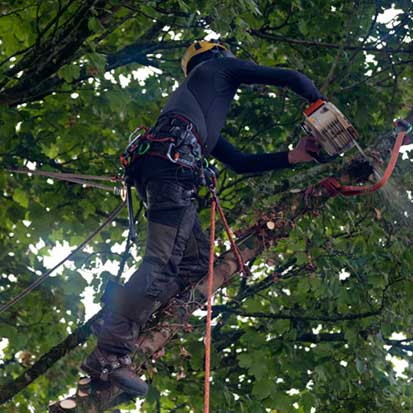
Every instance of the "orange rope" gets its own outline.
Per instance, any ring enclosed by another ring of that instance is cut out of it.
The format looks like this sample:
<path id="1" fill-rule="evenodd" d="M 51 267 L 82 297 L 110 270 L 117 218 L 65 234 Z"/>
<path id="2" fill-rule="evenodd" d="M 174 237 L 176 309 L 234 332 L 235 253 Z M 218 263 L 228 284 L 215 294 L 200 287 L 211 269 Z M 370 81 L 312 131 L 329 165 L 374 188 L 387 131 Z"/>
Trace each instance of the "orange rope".
<path id="1" fill-rule="evenodd" d="M 230 241 L 235 256 L 238 262 L 240 271 L 244 272 L 244 276 L 248 274 L 247 270 L 241 256 L 239 249 L 235 243 L 221 205 L 215 191 L 216 178 L 210 187 L 211 197 L 211 207 L 210 248 L 209 263 L 207 297 L 208 302 L 207 309 L 206 337 L 205 342 L 205 384 L 204 407 L 204 413 L 209 413 L 210 391 L 210 375 L 211 353 L 211 330 L 212 308 L 213 281 L 214 263 L 214 249 L 215 235 L 216 213 L 217 208 Z M 347 196 L 358 195 L 364 193 L 376 191 L 386 183 L 393 171 L 398 158 L 398 155 L 406 133 L 402 131 L 398 133 L 389 163 L 381 180 L 373 185 L 369 186 L 343 186 L 334 178 L 328 178 L 320 183 L 327 189 L 328 189 L 332 196 L 339 194 Z"/>
<path id="2" fill-rule="evenodd" d="M 214 263 L 214 247 L 215 239 L 216 213 L 217 207 L 227 235 L 230 241 L 231 247 L 238 262 L 239 270 L 246 276 L 250 274 L 242 259 L 240 251 L 233 238 L 231 231 L 215 190 L 216 178 L 213 176 L 212 183 L 209 187 L 211 195 L 210 235 L 210 243 L 209 266 L 208 275 L 207 298 L 207 318 L 206 327 L 205 350 L 205 384 L 204 407 L 204 413 L 209 413 L 210 385 L 211 344 L 211 330 L 212 308 L 213 281 Z"/>
<path id="3" fill-rule="evenodd" d="M 210 384 L 210 370 L 211 348 L 211 330 L 212 308 L 213 279 L 214 265 L 214 250 L 215 234 L 216 212 L 217 201 L 215 196 L 212 196 L 211 201 L 211 208 L 210 241 L 209 267 L 208 276 L 208 290 L 207 295 L 208 295 L 207 318 L 205 348 L 205 383 L 204 406 L 204 413 L 209 413 Z M 212 193 L 213 189 L 211 188 Z"/>
<path id="4" fill-rule="evenodd" d="M 242 259 L 240 251 L 233 238 L 230 227 L 229 226 L 218 198 L 217 198 L 215 194 L 216 202 L 216 204 L 218 208 L 219 214 L 224 226 L 225 230 L 227 234 L 232 248 L 235 256 L 238 262 L 239 268 L 239 269 L 243 274 L 246 277 L 250 275 L 250 272 L 248 268 L 244 263 Z"/>

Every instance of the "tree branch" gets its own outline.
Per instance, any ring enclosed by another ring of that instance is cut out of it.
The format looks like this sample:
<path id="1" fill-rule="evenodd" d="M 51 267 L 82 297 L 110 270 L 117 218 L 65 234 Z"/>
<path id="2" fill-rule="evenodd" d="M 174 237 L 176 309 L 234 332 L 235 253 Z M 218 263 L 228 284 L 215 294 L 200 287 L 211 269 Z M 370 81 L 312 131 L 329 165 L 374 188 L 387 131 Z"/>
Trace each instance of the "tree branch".
<path id="1" fill-rule="evenodd" d="M 353 320 L 375 316 L 380 314 L 381 309 L 374 311 L 367 312 L 354 314 L 345 314 L 333 316 L 323 316 L 321 315 L 317 316 L 297 315 L 278 313 L 280 314 L 275 314 L 259 312 L 247 312 L 240 310 L 235 309 L 230 307 L 226 305 L 218 305 L 213 307 L 214 312 L 220 313 L 223 312 L 227 312 L 238 315 L 244 317 L 262 318 L 271 319 L 299 320 L 308 321 L 317 321 L 332 322 L 348 320 Z"/>
<path id="2" fill-rule="evenodd" d="M 185 47 L 190 43 L 187 41 L 171 41 L 159 42 L 157 41 L 143 42 L 139 40 L 133 44 L 126 46 L 122 49 L 112 54 L 107 55 L 107 63 L 105 71 L 111 70 L 133 63 L 139 63 L 145 66 L 151 65 L 151 61 L 147 57 L 148 54 L 152 54 L 159 51 Z M 0 94 L 0 104 L 15 105 L 35 101 L 43 98 L 66 81 L 57 75 L 51 76 L 46 76 L 34 83 L 34 78 L 30 80 L 29 84 L 22 80 L 19 84 L 8 89 L 4 90 Z M 71 82 L 72 85 L 80 82 L 90 76 L 86 68 L 82 68 L 80 75 L 77 79 Z"/>
<path id="3" fill-rule="evenodd" d="M 259 30 L 251 29 L 247 31 L 252 35 L 261 38 L 274 41 L 288 43 L 288 44 L 305 46 L 310 47 L 324 48 L 331 49 L 338 49 L 342 48 L 345 50 L 353 50 L 366 51 L 372 53 L 385 54 L 389 53 L 398 54 L 409 54 L 413 53 L 413 48 L 385 48 L 387 47 L 379 48 L 364 44 L 346 45 L 344 46 L 340 44 L 324 42 L 312 40 L 308 40 L 293 38 L 288 37 L 279 35 L 269 34 L 264 30 Z"/>
<path id="4" fill-rule="evenodd" d="M 261 253 L 267 245 L 276 245 L 278 240 L 285 237 L 294 225 L 295 221 L 300 219 L 302 215 L 316 211 L 323 207 L 330 197 L 323 187 L 314 186 L 310 195 L 304 190 L 295 193 L 287 192 L 271 211 L 267 211 L 257 223 L 243 234 L 243 239 L 239 244 L 244 262 L 251 261 Z M 206 279 L 202 279 L 194 289 L 186 293 L 178 300 L 173 300 L 167 310 L 156 315 L 153 321 L 139 338 L 137 344 L 138 350 L 134 359 L 137 369 L 141 374 L 145 361 L 154 358 L 163 349 L 176 333 L 186 326 L 186 321 L 182 320 L 182 314 L 190 314 L 195 310 L 202 307 L 205 300 L 207 286 Z M 80 327 L 63 341 L 48 352 L 26 372 L 16 379 L 0 387 L 0 403 L 8 400 L 40 376 L 58 360 L 89 337 L 92 323 L 100 317 L 102 313 L 98 313 L 84 325 Z M 236 276 L 238 266 L 237 261 L 232 252 L 226 252 L 217 261 L 214 273 L 214 291 L 225 285 Z M 95 411 L 93 406 L 103 403 L 105 407 L 112 406 L 119 401 L 120 393 L 111 389 L 110 395 L 104 392 L 97 398 L 90 397 L 88 402 L 90 406 L 87 410 L 82 410 L 78 413 L 91 413 Z M 305 334 L 300 336 L 298 340 L 311 342 L 330 341 L 343 341 L 343 334 Z M 350 320 L 362 317 L 374 316 L 377 310 L 370 312 L 337 316 L 337 318 L 325 317 L 314 317 L 315 320 L 329 321 Z M 277 279 L 269 277 L 256 285 L 246 288 L 238 298 L 242 301 L 242 296 L 253 293 L 256 289 L 272 283 Z M 268 221 L 279 215 L 282 210 L 285 215 L 283 222 L 278 222 L 276 228 L 270 230 L 266 225 Z M 246 314 L 267 317 L 278 316 L 258 313 L 243 313 Z M 348 165 L 342 171 L 343 176 L 348 176 Z M 405 342 L 397 344 L 389 341 L 390 345 L 406 346 Z M 304 316 L 298 316 L 302 319 L 309 319 Z M 291 205 L 297 206 L 292 210 Z M 312 176 L 310 169 L 308 175 Z M 55 411 L 53 406 L 50 411 Z"/>
<path id="5" fill-rule="evenodd" d="M 14 395 L 18 393 L 47 371 L 50 367 L 72 350 L 87 340 L 92 332 L 91 327 L 94 322 L 101 317 L 101 312 L 99 312 L 80 327 L 79 327 L 64 340 L 52 348 L 28 369 L 14 380 L 10 380 L 2 385 L 0 387 L 0 403 L 4 403 L 10 400 Z"/>

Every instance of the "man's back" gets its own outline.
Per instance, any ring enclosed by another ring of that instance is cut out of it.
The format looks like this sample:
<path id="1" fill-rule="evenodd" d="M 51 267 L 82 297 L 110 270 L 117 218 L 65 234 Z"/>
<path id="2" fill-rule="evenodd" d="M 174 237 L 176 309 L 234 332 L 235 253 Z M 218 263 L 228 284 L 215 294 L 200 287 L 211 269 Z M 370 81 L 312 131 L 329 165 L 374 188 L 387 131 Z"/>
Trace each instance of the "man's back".
<path id="1" fill-rule="evenodd" d="M 287 87 L 310 101 L 314 101 L 321 96 L 312 81 L 300 73 L 292 70 L 260 66 L 248 61 L 235 58 L 221 57 L 208 60 L 198 65 L 193 69 L 188 77 L 170 97 L 162 112 L 162 116 L 171 113 L 177 113 L 184 116 L 195 125 L 202 141 L 206 146 L 206 153 L 210 153 L 215 147 L 229 110 L 231 102 L 240 84 L 263 84 Z"/>
<path id="2" fill-rule="evenodd" d="M 220 132 L 224 125 L 227 114 L 238 85 L 235 85 L 228 73 L 231 67 L 239 61 L 238 59 L 226 58 L 218 58 L 209 60 L 199 65 L 191 72 L 189 76 L 170 97 L 162 112 L 162 116 L 168 113 L 177 113 L 183 115 L 195 125 L 208 153 L 213 149 L 219 136 Z"/>

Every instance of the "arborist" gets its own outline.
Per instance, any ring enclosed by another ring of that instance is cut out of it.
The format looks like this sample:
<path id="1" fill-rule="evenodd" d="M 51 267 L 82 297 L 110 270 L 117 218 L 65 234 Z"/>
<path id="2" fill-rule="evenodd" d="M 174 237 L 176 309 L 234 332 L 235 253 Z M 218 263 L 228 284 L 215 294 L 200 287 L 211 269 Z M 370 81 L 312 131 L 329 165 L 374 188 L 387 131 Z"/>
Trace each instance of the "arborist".
<path id="1" fill-rule="evenodd" d="M 97 347 L 82 364 L 82 369 L 96 379 L 110 381 L 124 391 L 137 396 L 144 395 L 148 387 L 132 370 L 130 356 L 137 338 L 151 314 L 191 283 L 196 283 L 208 270 L 209 242 L 202 230 L 197 214 L 196 197 L 197 189 L 204 180 L 206 155 L 214 157 L 238 173 L 253 173 L 286 168 L 297 163 L 311 161 L 318 148 L 313 138 L 303 137 L 293 150 L 274 153 L 245 154 L 220 135 L 232 101 L 237 90 L 243 84 L 260 84 L 287 87 L 311 103 L 321 98 L 321 94 L 310 79 L 297 71 L 263 66 L 236 58 L 224 44 L 215 41 L 195 41 L 186 51 L 182 59 L 182 68 L 186 78 L 168 100 L 155 125 L 144 134 L 135 157 L 129 168 L 129 173 L 145 205 L 148 222 L 146 248 L 142 263 L 126 284 L 113 295 L 106 307 L 103 327 L 99 333 Z"/>

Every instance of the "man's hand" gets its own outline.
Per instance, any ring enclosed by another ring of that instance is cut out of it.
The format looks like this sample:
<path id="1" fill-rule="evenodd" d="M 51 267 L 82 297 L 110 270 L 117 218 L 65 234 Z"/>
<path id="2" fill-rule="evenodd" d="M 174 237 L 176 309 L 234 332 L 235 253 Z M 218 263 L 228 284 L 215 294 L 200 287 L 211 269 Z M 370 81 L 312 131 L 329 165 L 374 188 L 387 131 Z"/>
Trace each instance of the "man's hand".
<path id="1" fill-rule="evenodd" d="M 313 136 L 303 136 L 299 141 L 295 148 L 288 153 L 288 160 L 290 164 L 295 164 L 303 162 L 307 162 L 314 161 L 314 157 L 311 153 L 315 154 L 319 154 L 321 148 L 317 145 L 316 140 Z"/>

